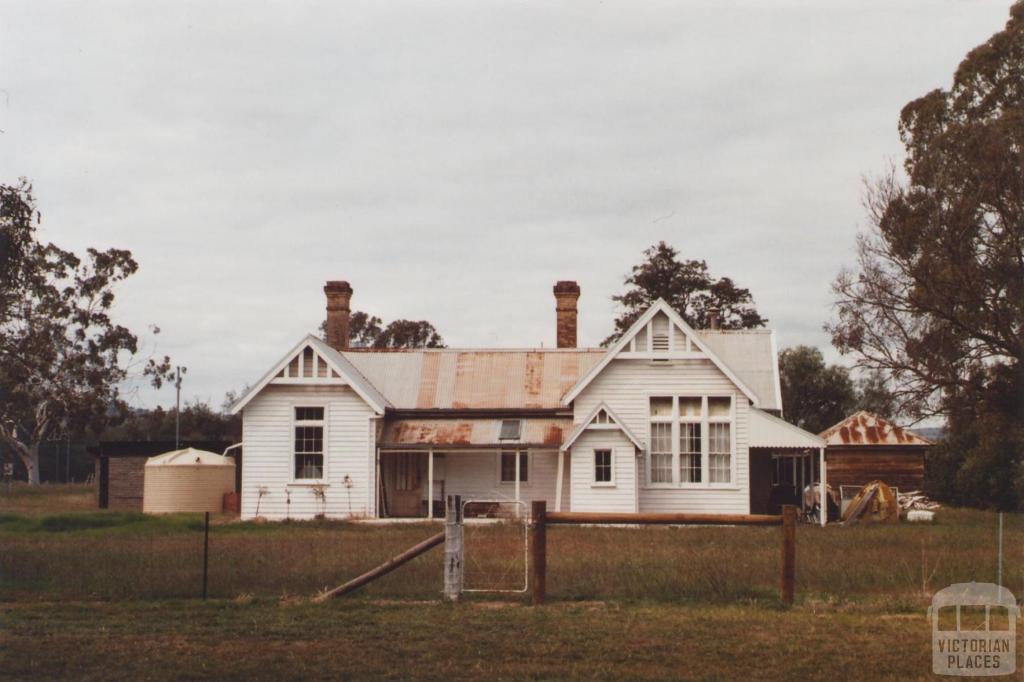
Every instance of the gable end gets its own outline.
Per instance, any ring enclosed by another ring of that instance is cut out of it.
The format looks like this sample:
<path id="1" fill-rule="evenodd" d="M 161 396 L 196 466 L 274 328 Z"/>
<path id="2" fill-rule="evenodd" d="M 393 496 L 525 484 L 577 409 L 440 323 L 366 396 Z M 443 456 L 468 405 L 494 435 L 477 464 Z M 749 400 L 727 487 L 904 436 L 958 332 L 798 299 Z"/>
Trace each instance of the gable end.
<path id="1" fill-rule="evenodd" d="M 722 372 L 750 401 L 755 408 L 759 402 L 755 393 L 710 349 L 693 329 L 662 299 L 658 299 L 605 354 L 600 362 L 593 367 L 563 396 L 562 404 L 568 406 L 615 358 L 648 359 L 654 362 L 682 359 L 707 359 Z"/>
<path id="2" fill-rule="evenodd" d="M 379 415 L 392 406 L 358 371 L 345 357 L 314 336 L 308 335 L 293 348 L 243 396 L 230 407 L 230 414 L 237 414 L 267 386 L 273 384 L 282 385 L 349 386 Z"/>

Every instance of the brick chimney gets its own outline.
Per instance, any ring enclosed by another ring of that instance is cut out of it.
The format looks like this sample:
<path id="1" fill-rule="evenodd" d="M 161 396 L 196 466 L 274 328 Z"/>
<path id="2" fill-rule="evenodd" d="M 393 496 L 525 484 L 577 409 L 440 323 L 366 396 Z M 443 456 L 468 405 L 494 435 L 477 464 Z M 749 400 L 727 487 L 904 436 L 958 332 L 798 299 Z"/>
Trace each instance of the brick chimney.
<path id="1" fill-rule="evenodd" d="M 576 281 L 558 281 L 554 286 L 553 290 L 556 301 L 556 344 L 558 348 L 575 348 L 577 344 L 577 301 L 580 295 L 580 288 Z"/>
<path id="2" fill-rule="evenodd" d="M 710 330 L 720 330 L 720 318 L 721 310 L 717 307 L 713 307 L 708 310 L 708 322 Z"/>
<path id="3" fill-rule="evenodd" d="M 326 312 L 326 340 L 329 346 L 339 351 L 347 349 L 349 345 L 349 329 L 350 301 L 353 291 L 351 287 L 347 281 L 327 281 L 323 289 L 327 299 Z"/>

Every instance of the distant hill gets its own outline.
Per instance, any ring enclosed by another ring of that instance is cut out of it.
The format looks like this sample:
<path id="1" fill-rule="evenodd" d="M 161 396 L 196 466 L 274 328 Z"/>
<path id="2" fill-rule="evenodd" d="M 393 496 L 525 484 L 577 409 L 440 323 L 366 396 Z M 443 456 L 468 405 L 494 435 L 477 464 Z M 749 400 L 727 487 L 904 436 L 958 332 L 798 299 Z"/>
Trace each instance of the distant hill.
<path id="1" fill-rule="evenodd" d="M 908 430 L 935 443 L 944 440 L 946 433 L 945 427 L 916 427 Z"/>

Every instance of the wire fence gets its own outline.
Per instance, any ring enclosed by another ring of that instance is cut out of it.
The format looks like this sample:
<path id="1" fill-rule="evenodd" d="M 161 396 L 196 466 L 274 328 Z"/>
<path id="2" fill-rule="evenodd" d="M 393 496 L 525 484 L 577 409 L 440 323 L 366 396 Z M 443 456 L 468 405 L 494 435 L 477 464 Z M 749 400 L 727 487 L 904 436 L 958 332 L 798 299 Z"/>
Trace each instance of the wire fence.
<path id="1" fill-rule="evenodd" d="M 0 600 L 195 599 L 203 595 L 203 516 L 154 517 L 124 512 L 81 512 L 37 517 L 0 512 Z M 548 529 L 549 596 L 553 599 L 621 599 L 734 602 L 741 599 L 778 599 L 779 529 L 750 527 L 626 528 L 558 526 Z M 898 524 L 844 528 L 798 527 L 797 597 L 838 601 L 883 600 L 887 603 L 917 604 L 932 592 L 955 582 L 994 582 L 999 579 L 996 516 L 981 512 L 945 511 L 934 524 Z M 438 532 L 441 523 L 386 525 L 330 522 L 252 523 L 214 518 L 209 537 L 208 590 L 209 598 L 312 596 L 364 573 Z M 499 519 L 480 519 L 466 510 L 466 589 L 516 589 L 521 579 L 522 525 Z M 434 549 L 360 590 L 357 595 L 378 599 L 439 599 L 444 583 L 442 552 Z M 1024 515 L 1006 515 L 1002 583 L 1024 596 Z"/>
<path id="2" fill-rule="evenodd" d="M 120 529 L 0 535 L 0 599 L 123 599 L 200 598 L 203 592 L 204 538 L 201 516 L 185 527 L 166 531 L 138 532 Z M 209 536 L 207 585 L 210 598 L 232 598 L 250 596 L 312 595 L 367 570 L 436 531 L 433 527 L 392 528 L 386 533 L 352 524 L 275 524 L 270 528 L 248 526 L 244 529 L 215 523 Z M 383 578 L 366 589 L 366 594 L 399 598 L 435 598 L 441 591 L 441 562 L 437 552 L 412 561 L 400 574 Z"/>
<path id="3" fill-rule="evenodd" d="M 523 592 L 527 591 L 528 545 L 528 508 L 524 502 L 468 500 L 463 503 L 463 537 L 464 557 L 463 592 Z"/>

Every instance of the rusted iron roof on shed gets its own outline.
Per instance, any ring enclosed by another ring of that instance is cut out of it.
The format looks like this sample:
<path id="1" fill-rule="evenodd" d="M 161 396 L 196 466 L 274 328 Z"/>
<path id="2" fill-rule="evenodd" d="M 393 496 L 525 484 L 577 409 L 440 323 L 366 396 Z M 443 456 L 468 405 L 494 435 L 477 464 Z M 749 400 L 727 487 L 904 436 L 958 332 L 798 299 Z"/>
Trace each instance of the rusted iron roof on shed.
<path id="1" fill-rule="evenodd" d="M 934 443 L 923 438 L 882 418 L 865 411 L 860 411 L 824 431 L 820 434 L 828 446 L 884 446 L 888 445 L 905 446 L 928 446 Z"/>
<path id="2" fill-rule="evenodd" d="M 425 349 L 402 351 L 347 351 L 342 354 L 398 409 L 558 409 L 562 395 L 604 355 L 604 349 L 463 350 L 455 349 Z"/>
<path id="3" fill-rule="evenodd" d="M 393 448 L 424 449 L 430 447 L 441 449 L 448 448 L 497 447 L 512 449 L 529 447 L 558 449 L 565 436 L 572 428 L 572 418 L 529 418 L 523 420 L 521 436 L 518 440 L 498 440 L 503 419 L 396 419 L 387 421 L 383 430 L 381 448 Z"/>

